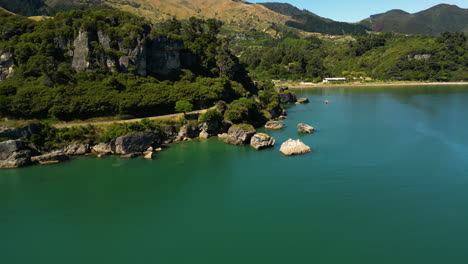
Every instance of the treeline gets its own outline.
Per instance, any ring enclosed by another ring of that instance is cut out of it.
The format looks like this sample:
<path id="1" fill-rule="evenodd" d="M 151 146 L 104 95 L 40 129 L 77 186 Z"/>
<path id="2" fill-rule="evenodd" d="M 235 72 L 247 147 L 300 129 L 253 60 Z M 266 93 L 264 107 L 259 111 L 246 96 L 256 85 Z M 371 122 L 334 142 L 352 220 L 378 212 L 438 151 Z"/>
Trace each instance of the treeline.
<path id="1" fill-rule="evenodd" d="M 326 77 L 371 78 L 381 80 L 436 81 L 457 81 L 468 80 L 468 49 L 467 36 L 462 33 L 448 32 L 436 37 L 418 35 L 410 36 L 395 33 L 373 34 L 366 36 L 327 38 L 319 39 L 315 37 L 303 38 L 296 38 L 290 37 L 274 41 L 265 42 L 266 46 L 246 46 L 240 54 L 241 60 L 256 79 L 278 79 L 312 81 L 317 82 Z"/>
<path id="2" fill-rule="evenodd" d="M 82 119 L 94 117 L 119 115 L 124 116 L 147 116 L 172 113 L 176 102 L 180 100 L 190 101 L 197 109 L 209 107 L 218 100 L 231 101 L 244 96 L 249 96 L 256 93 L 256 88 L 245 70 L 229 49 L 228 41 L 218 38 L 219 25 L 216 21 L 192 18 L 186 21 L 171 20 L 156 26 L 130 13 L 115 10 L 83 11 L 75 11 L 60 13 L 53 19 L 37 22 L 25 18 L 0 11 L 0 30 L 5 33 L 0 40 L 0 52 L 8 52 L 14 55 L 15 76 L 0 82 L 0 115 L 18 118 L 54 118 L 62 120 Z M 124 73 L 115 68 L 105 67 L 103 62 L 123 56 L 122 49 L 133 50 L 143 38 L 157 36 L 183 40 L 187 52 L 197 58 L 190 68 L 183 69 L 175 76 L 138 76 L 132 72 Z M 72 43 L 80 31 L 105 33 L 110 39 L 109 50 L 98 44 L 91 42 L 92 55 L 85 60 L 93 67 L 83 72 L 77 72 L 72 67 Z"/>

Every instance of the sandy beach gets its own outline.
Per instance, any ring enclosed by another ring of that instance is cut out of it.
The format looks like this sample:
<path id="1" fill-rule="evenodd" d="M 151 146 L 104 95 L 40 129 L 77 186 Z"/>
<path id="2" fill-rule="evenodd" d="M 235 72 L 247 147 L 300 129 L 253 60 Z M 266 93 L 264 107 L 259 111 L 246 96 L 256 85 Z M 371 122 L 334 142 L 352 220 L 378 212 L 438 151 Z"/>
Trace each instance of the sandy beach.
<path id="1" fill-rule="evenodd" d="M 424 86 L 447 85 L 468 85 L 468 82 L 414 82 L 400 83 L 396 82 L 398 83 L 359 83 L 337 84 L 327 84 L 305 85 L 290 85 L 290 86 L 286 84 L 280 86 L 286 86 L 292 89 L 314 88 L 339 87 L 354 87 L 369 86 L 373 87 L 394 86 Z"/>

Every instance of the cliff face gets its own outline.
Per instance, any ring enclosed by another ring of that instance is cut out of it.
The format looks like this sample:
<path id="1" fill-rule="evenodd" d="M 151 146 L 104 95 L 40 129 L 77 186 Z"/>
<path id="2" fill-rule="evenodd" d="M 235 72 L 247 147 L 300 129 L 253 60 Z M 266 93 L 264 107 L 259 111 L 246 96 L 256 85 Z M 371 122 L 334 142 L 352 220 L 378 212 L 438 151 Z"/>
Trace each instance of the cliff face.
<path id="1" fill-rule="evenodd" d="M 72 67 L 77 71 L 83 71 L 98 68 L 104 66 L 110 70 L 125 73 L 133 73 L 141 76 L 145 76 L 153 74 L 162 75 L 168 75 L 179 72 L 184 67 L 188 67 L 196 63 L 196 58 L 184 51 L 184 44 L 182 40 L 177 40 L 160 37 L 148 38 L 149 37 L 135 38 L 133 48 L 121 42 L 118 43 L 117 52 L 114 52 L 114 56 L 108 54 L 108 51 L 117 48 L 111 46 L 112 39 L 104 33 L 100 31 L 95 33 L 80 31 L 77 36 L 73 41 L 73 52 Z"/>
<path id="2" fill-rule="evenodd" d="M 9 77 L 13 76 L 14 72 L 13 65 L 14 67 L 14 61 L 13 54 L 9 51 L 4 51 L 0 50 L 0 81 L 1 81 Z"/>

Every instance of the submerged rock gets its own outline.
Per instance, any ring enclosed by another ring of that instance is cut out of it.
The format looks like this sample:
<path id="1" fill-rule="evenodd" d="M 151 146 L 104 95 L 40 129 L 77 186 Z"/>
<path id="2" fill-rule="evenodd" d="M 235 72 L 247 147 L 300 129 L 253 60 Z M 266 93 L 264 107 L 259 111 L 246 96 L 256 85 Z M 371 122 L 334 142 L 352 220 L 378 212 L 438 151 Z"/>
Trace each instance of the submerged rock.
<path id="1" fill-rule="evenodd" d="M 234 125 L 229 128 L 228 132 L 228 136 L 225 140 L 224 142 L 228 144 L 237 145 L 244 145 L 249 144 L 252 137 L 256 132 L 255 128 L 253 126 L 245 124 L 242 124 L 238 125 Z"/>
<path id="2" fill-rule="evenodd" d="M 296 105 L 297 104 L 306 104 L 310 102 L 308 98 L 301 98 L 297 99 Z"/>
<path id="3" fill-rule="evenodd" d="M 306 124 L 301 123 L 297 125 L 298 132 L 303 133 L 309 133 L 309 134 L 314 132 L 316 130 L 313 127 Z"/>
<path id="4" fill-rule="evenodd" d="M 257 133 L 251 138 L 250 145 L 254 148 L 258 150 L 265 148 L 274 146 L 275 142 L 275 139 L 272 137 L 266 134 L 262 133 Z"/>
<path id="5" fill-rule="evenodd" d="M 295 140 L 289 139 L 289 140 L 283 143 L 279 151 L 285 155 L 289 156 L 292 155 L 298 155 L 308 153 L 312 151 L 310 147 L 306 145 L 300 140 Z"/>
<path id="6" fill-rule="evenodd" d="M 270 129 L 278 130 L 283 128 L 284 124 L 282 121 L 269 121 L 265 124 L 265 128 Z"/>

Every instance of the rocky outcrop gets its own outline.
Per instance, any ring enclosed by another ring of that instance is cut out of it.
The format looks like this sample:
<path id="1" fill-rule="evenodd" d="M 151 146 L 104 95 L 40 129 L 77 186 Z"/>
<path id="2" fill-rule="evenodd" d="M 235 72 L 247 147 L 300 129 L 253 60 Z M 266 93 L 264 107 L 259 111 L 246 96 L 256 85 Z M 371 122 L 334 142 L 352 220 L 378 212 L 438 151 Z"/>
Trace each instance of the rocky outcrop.
<path id="1" fill-rule="evenodd" d="M 309 134 L 314 132 L 316 130 L 313 127 L 306 124 L 301 123 L 297 125 L 298 132 L 301 133 L 309 133 Z"/>
<path id="2" fill-rule="evenodd" d="M 61 151 L 67 155 L 84 155 L 90 153 L 91 149 L 89 145 L 90 144 L 71 144 L 73 145 L 69 145 L 63 148 Z"/>
<path id="3" fill-rule="evenodd" d="M 297 99 L 296 105 L 297 104 L 306 104 L 310 102 L 308 98 L 301 98 Z"/>
<path id="4" fill-rule="evenodd" d="M 222 128 L 223 127 L 220 121 L 209 121 L 209 122 L 205 122 L 200 124 L 199 126 L 200 134 L 199 132 L 199 137 L 204 138 L 208 138 L 216 135 L 222 132 L 224 132 Z"/>
<path id="5" fill-rule="evenodd" d="M 312 151 L 310 147 L 306 145 L 300 140 L 295 140 L 289 139 L 289 140 L 283 143 L 279 151 L 285 155 L 289 156 L 292 155 L 298 155 L 308 153 Z"/>
<path id="6" fill-rule="evenodd" d="M 272 137 L 266 134 L 262 133 L 257 133 L 251 138 L 250 145 L 254 148 L 258 150 L 274 146 L 275 142 L 275 139 Z"/>
<path id="7" fill-rule="evenodd" d="M 77 71 L 82 71 L 86 70 L 90 68 L 91 46 L 89 36 L 89 32 L 80 30 L 78 33 L 77 37 L 75 38 L 73 42 L 74 50 L 72 62 L 72 67 Z"/>
<path id="8" fill-rule="evenodd" d="M 103 155 L 107 155 L 112 153 L 112 148 L 110 144 L 104 143 L 99 143 L 91 148 L 91 150 L 94 154 L 95 153 Z"/>
<path id="9" fill-rule="evenodd" d="M 42 130 L 43 126 L 42 124 L 30 124 L 25 126 L 11 129 L 7 128 L 1 129 L 0 127 L 0 137 L 12 139 L 16 139 L 27 138 L 31 137 L 34 134 L 38 134 Z"/>
<path id="10" fill-rule="evenodd" d="M 289 88 L 285 87 L 283 88 L 278 88 L 277 90 L 281 104 L 289 104 L 294 103 L 298 100 L 297 99 L 296 95 L 289 90 Z"/>
<path id="11" fill-rule="evenodd" d="M 13 69 L 14 64 L 14 60 L 13 53 L 9 51 L 0 50 L 0 81 L 5 80 L 5 79 L 13 76 L 14 74 L 14 67 Z"/>
<path id="12" fill-rule="evenodd" d="M 283 128 L 284 124 L 282 121 L 275 121 L 271 120 L 273 121 L 269 121 L 265 124 L 265 128 L 269 129 L 278 130 Z"/>
<path id="13" fill-rule="evenodd" d="M 31 156 L 39 154 L 38 151 L 28 146 L 25 141 L 15 140 L 7 140 L 9 141 L 0 142 L 0 168 L 16 168 L 29 165 L 31 164 Z"/>
<path id="14" fill-rule="evenodd" d="M 126 136 L 117 137 L 116 139 L 111 142 L 113 153 L 123 155 L 135 153 L 141 153 L 145 152 L 149 148 L 161 144 L 161 139 L 157 135 L 150 133 L 146 133 L 136 132 L 138 133 L 133 133 Z"/>
<path id="15" fill-rule="evenodd" d="M 190 139 L 198 137 L 200 132 L 199 127 L 194 124 L 187 124 L 189 125 L 185 125 L 180 128 L 178 135 L 175 141 L 181 141 Z"/>
<path id="16" fill-rule="evenodd" d="M 240 124 L 242 125 L 234 125 L 229 128 L 228 132 L 228 136 L 225 140 L 225 143 L 235 145 L 244 145 L 249 144 L 251 139 L 256 132 L 255 128 L 253 126 L 245 124 Z"/>
<path id="17" fill-rule="evenodd" d="M 57 163 L 69 160 L 69 156 L 61 151 L 57 151 L 33 157 L 32 156 L 31 161 L 34 163 L 38 163 L 43 165 Z"/>

